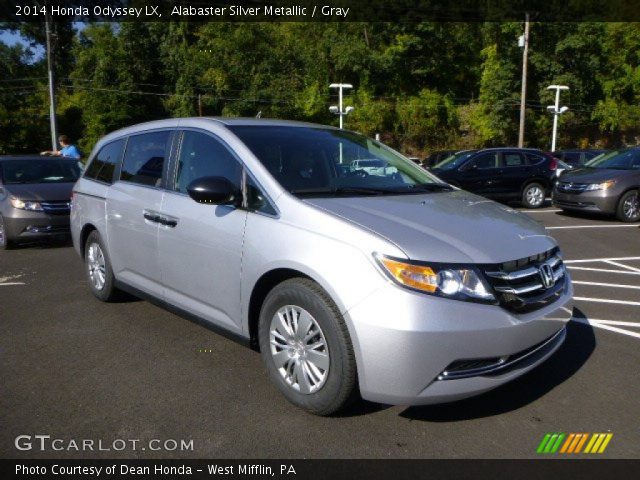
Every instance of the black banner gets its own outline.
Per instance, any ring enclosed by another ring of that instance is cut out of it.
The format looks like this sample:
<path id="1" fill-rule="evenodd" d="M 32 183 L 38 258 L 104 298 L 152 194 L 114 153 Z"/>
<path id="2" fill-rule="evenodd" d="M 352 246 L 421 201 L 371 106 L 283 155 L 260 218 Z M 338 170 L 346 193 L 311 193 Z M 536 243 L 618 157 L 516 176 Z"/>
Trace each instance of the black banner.
<path id="1" fill-rule="evenodd" d="M 637 478 L 640 474 L 640 460 L 550 460 L 546 459 L 518 460 L 285 460 L 72 460 L 0 460 L 0 475 L 2 479 L 13 478 L 34 479 L 38 478 L 73 479 L 179 478 L 202 479 L 221 476 L 227 478 L 325 479 L 349 478 L 354 480 L 391 479 L 395 480 L 438 479 L 540 479 L 565 478 L 570 479 Z"/>

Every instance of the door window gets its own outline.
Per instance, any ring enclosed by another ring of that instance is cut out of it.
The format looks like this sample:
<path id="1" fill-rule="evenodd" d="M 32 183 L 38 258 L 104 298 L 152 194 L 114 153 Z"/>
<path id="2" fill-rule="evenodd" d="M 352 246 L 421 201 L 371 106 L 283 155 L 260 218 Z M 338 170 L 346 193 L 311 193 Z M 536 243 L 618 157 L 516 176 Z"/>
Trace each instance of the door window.
<path id="1" fill-rule="evenodd" d="M 121 174 L 120 179 L 126 181 L 143 185 L 158 187 L 161 186 L 162 176 L 165 160 L 168 154 L 170 147 L 169 143 L 171 137 L 169 131 L 160 131 L 131 136 L 128 141 Z"/>
<path id="2" fill-rule="evenodd" d="M 187 194 L 187 187 L 192 181 L 204 177 L 222 177 L 226 178 L 239 188 L 241 181 L 242 166 L 226 146 L 212 136 L 202 133 L 185 130 L 176 167 L 176 175 L 173 190 Z"/>
<path id="3" fill-rule="evenodd" d="M 524 160 L 522 156 L 518 153 L 503 153 L 504 163 L 505 167 L 517 167 L 524 166 Z"/>
<path id="4" fill-rule="evenodd" d="M 498 153 L 484 153 L 481 154 L 471 161 L 470 167 L 474 167 L 474 166 L 478 169 L 489 169 L 498 168 Z"/>
<path id="5" fill-rule="evenodd" d="M 114 171 L 120 160 L 124 144 L 124 139 L 120 139 L 106 145 L 101 148 L 88 167 L 85 173 L 85 178 L 93 179 L 110 184 L 113 182 Z"/>

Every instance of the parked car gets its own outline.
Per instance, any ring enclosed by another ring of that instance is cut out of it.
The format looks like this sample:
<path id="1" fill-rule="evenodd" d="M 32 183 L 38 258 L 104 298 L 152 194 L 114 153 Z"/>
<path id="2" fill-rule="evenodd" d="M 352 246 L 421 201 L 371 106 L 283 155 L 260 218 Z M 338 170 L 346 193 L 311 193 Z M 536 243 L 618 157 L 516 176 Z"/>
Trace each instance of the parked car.
<path id="1" fill-rule="evenodd" d="M 561 209 L 571 211 L 586 211 L 614 215 L 620 220 L 626 222 L 640 221 L 640 147 L 613 151 L 592 161 L 583 167 L 564 174 L 553 191 L 553 203 Z"/>
<path id="2" fill-rule="evenodd" d="M 558 160 L 551 155 L 535 149 L 501 148 L 492 148 L 460 153 L 446 159 L 433 167 L 431 171 L 444 181 L 468 191 L 490 198 L 503 201 L 518 200 L 527 208 L 538 208 L 543 205 L 547 194 L 551 192 L 558 166 Z"/>
<path id="3" fill-rule="evenodd" d="M 571 150 L 562 150 L 553 152 L 552 155 L 570 165 L 575 167 L 582 166 L 595 157 L 603 153 L 607 153 L 607 150 L 599 149 L 575 149 Z"/>
<path id="4" fill-rule="evenodd" d="M 381 143 L 349 131 L 312 124 L 263 119 L 189 118 L 150 122 L 120 130 L 101 139 L 91 154 L 88 169 L 75 186 L 72 207 L 72 235 L 75 248 L 84 260 L 88 286 L 97 298 L 109 302 L 122 289 L 156 301 L 260 349 L 270 379 L 291 403 L 316 414 L 329 414 L 345 406 L 358 392 L 365 399 L 383 403 L 413 405 L 446 402 L 478 394 L 512 380 L 542 363 L 565 339 L 565 324 L 571 318 L 572 286 L 557 245 L 538 222 L 507 207 L 451 187 Z M 341 166 L 365 158 L 382 162 L 398 172 L 370 176 L 366 170 L 347 171 Z"/>
<path id="5" fill-rule="evenodd" d="M 69 235 L 69 226 L 70 200 L 73 186 L 81 172 L 81 167 L 77 160 L 68 158 L 33 156 L 0 156 L 0 249 L 9 249 L 21 241 Z"/>

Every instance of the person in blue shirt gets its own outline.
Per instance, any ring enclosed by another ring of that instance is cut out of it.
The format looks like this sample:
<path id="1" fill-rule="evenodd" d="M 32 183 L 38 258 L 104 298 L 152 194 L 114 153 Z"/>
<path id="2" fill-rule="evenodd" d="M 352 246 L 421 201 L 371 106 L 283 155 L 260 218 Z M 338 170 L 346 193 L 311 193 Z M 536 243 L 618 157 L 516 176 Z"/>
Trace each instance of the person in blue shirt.
<path id="1" fill-rule="evenodd" d="M 62 156 L 77 159 L 81 159 L 81 153 L 79 149 L 72 143 L 67 135 L 60 135 L 57 139 L 62 149 L 53 151 L 45 151 L 41 152 L 41 155 L 47 155 Z"/>

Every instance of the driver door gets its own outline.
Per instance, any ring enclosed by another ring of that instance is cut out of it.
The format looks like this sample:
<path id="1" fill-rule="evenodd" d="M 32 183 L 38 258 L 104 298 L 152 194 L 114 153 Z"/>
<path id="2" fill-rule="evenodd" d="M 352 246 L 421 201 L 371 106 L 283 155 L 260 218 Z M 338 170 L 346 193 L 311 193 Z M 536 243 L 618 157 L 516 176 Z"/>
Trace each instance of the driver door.
<path id="1" fill-rule="evenodd" d="M 243 241 L 247 212 L 234 206 L 201 204 L 188 197 L 187 188 L 192 181 L 202 177 L 219 176 L 227 178 L 240 189 L 242 178 L 242 165 L 231 151 L 220 139 L 207 132 L 184 130 L 173 173 L 169 177 L 160 212 L 168 221 L 159 226 L 159 253 L 162 281 L 165 288 L 165 299 L 169 303 L 227 329 L 241 334 L 240 293 L 240 279 Z"/>

